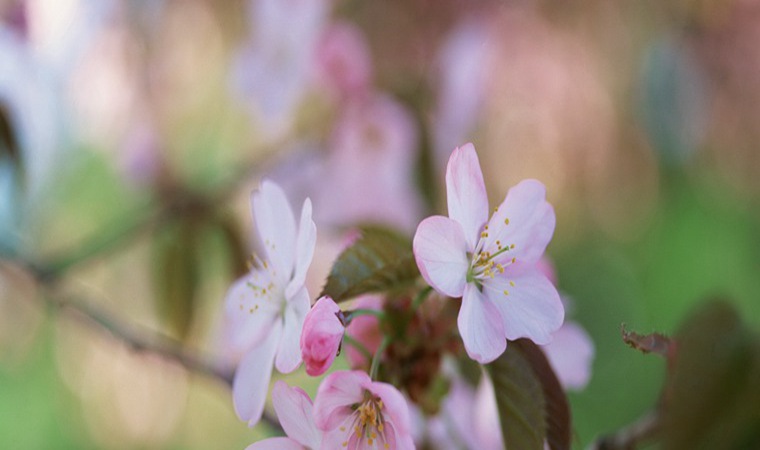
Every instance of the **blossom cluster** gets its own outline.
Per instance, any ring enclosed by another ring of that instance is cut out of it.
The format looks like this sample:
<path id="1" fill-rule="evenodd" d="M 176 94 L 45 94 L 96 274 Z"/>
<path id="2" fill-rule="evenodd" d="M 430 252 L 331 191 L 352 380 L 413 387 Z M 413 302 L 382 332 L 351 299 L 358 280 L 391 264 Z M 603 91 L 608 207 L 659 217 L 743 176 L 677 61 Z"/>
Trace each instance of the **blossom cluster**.
<path id="1" fill-rule="evenodd" d="M 444 371 L 448 355 L 456 356 L 462 347 L 471 359 L 484 365 L 497 359 L 505 350 L 509 341 L 525 338 L 544 346 L 556 370 L 565 372 L 566 387 L 582 387 L 587 380 L 589 358 L 594 349 L 578 326 L 563 327 L 564 305 L 551 279 L 554 275 L 543 256 L 555 226 L 555 215 L 540 181 L 526 180 L 513 187 L 490 217 L 485 184 L 474 145 L 466 144 L 451 153 L 446 173 L 448 216 L 430 216 L 418 224 L 411 246 L 421 278 L 406 295 L 415 294 L 413 302 L 403 295 L 365 295 L 354 301 L 351 308 L 343 309 L 327 294 L 312 303 L 306 276 L 315 254 L 317 235 L 310 199 L 303 201 L 300 217 L 296 219 L 284 190 L 275 182 L 265 179 L 250 200 L 260 246 L 260 255 L 254 256 L 251 271 L 233 284 L 226 295 L 224 331 L 226 351 L 238 361 L 233 384 L 233 402 L 238 416 L 252 427 L 262 418 L 274 366 L 283 375 L 295 371 L 303 361 L 308 376 L 325 375 L 345 345 L 351 370 L 335 370 L 322 380 L 313 403 L 302 389 L 277 381 L 271 396 L 286 437 L 270 439 L 253 444 L 249 449 L 298 448 L 415 449 L 415 441 L 437 439 L 424 434 L 436 429 L 432 417 L 428 428 L 410 419 L 430 410 L 443 414 L 462 409 L 461 398 L 473 404 L 468 408 L 495 409 L 493 396 L 484 404 L 472 395 L 454 395 L 467 390 L 455 369 Z M 452 382 L 451 401 L 432 408 L 426 402 L 425 390 L 434 378 L 447 371 Z M 566 350 L 552 353 L 552 337 L 567 333 L 567 344 L 577 341 L 587 357 L 568 358 Z M 409 362 L 409 353 L 419 360 L 415 370 L 397 370 Z M 443 346 L 433 347 L 424 340 L 441 341 L 440 336 L 450 336 L 454 327 L 456 339 L 445 338 Z M 492 428 L 491 441 L 501 442 L 497 424 Z M 553 361 L 572 360 L 560 369 Z M 475 434 L 463 431 L 471 440 Z"/>

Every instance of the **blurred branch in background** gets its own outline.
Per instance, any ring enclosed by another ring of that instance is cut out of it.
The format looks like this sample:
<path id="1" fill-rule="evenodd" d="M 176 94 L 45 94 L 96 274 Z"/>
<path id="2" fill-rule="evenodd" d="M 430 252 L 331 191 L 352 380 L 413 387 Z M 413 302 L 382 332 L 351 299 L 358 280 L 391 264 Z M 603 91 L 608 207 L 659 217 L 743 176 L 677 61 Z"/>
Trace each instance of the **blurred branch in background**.
<path id="1" fill-rule="evenodd" d="M 643 444 L 653 441 L 660 428 L 660 418 L 658 412 L 650 412 L 633 423 L 615 433 L 601 438 L 591 446 L 591 450 L 632 450 Z"/>

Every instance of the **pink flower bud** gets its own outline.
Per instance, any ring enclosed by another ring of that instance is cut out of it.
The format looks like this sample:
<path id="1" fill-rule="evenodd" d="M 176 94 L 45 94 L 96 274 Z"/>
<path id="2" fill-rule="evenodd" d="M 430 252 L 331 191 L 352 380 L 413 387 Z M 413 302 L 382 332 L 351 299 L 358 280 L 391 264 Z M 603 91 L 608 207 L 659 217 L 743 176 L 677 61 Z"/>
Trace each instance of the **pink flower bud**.
<path id="1" fill-rule="evenodd" d="M 306 316 L 300 340 L 302 358 L 305 363 L 307 375 L 316 376 L 321 375 L 330 367 L 336 356 L 344 334 L 345 328 L 338 316 L 340 309 L 336 303 L 329 297 L 325 296 L 319 299 Z"/>

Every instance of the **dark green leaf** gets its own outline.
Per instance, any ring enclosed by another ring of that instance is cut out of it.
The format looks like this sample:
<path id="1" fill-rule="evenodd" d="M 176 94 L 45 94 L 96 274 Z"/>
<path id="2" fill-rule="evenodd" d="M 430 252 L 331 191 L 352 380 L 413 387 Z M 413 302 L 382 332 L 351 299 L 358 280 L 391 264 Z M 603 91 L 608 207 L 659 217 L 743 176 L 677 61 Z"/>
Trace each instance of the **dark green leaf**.
<path id="1" fill-rule="evenodd" d="M 504 353 L 495 361 L 485 366 L 493 383 L 504 443 L 505 447 L 511 449 L 536 450 L 542 450 L 547 432 L 545 416 L 546 402 L 541 385 L 528 360 L 517 345 L 510 343 Z"/>
<path id="2" fill-rule="evenodd" d="M 724 302 L 713 302 L 702 308 L 683 327 L 678 334 L 676 340 L 678 346 L 671 373 L 664 394 L 662 413 L 662 433 L 665 449 L 751 449 L 760 448 L 760 349 L 757 339 L 742 324 L 733 307 Z"/>
<path id="3" fill-rule="evenodd" d="M 369 292 L 381 292 L 399 289 L 412 283 L 420 275 L 412 251 L 411 244 L 407 239 L 389 230 L 375 227 L 363 229 L 361 237 L 351 246 L 341 253 L 333 266 L 321 295 L 330 295 L 337 303 Z"/>
<path id="4" fill-rule="evenodd" d="M 571 434 L 571 420 L 570 409 L 565 392 L 544 353 L 535 343 L 526 339 L 520 339 L 510 344 L 518 347 L 532 368 L 541 385 L 545 401 L 546 440 L 552 450 L 564 450 L 570 448 Z"/>

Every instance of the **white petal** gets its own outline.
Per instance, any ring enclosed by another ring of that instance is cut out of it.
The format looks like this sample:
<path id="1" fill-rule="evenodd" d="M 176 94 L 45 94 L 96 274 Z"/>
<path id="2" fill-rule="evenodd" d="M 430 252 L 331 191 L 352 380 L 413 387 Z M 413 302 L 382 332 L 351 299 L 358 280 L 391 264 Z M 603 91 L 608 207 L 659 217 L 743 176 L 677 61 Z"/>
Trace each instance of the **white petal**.
<path id="1" fill-rule="evenodd" d="M 292 439 L 287 437 L 276 437 L 262 440 L 248 446 L 245 450 L 304 450 L 304 446 Z"/>
<path id="2" fill-rule="evenodd" d="M 483 364 L 489 363 L 501 355 L 506 348 L 506 342 L 503 325 L 499 315 L 499 311 L 489 299 L 481 293 L 474 284 L 470 283 L 466 285 L 458 318 L 458 328 L 468 354 L 471 358 Z"/>
<path id="3" fill-rule="evenodd" d="M 467 257 L 467 244 L 461 226 L 458 222 L 442 216 L 432 216 L 422 221 L 418 227 L 413 242 L 413 250 L 417 264 L 424 279 L 439 292 L 452 297 L 461 297 L 464 289 L 467 271 L 470 263 Z"/>
<path id="4" fill-rule="evenodd" d="M 278 371 L 282 373 L 289 373 L 296 369 L 302 362 L 300 343 L 301 334 L 306 315 L 309 311 L 310 303 L 309 297 L 305 287 L 303 287 L 293 298 L 289 300 L 285 309 L 283 334 L 278 347 L 276 360 L 275 364 Z"/>
<path id="5" fill-rule="evenodd" d="M 446 177 L 448 212 L 450 218 L 460 223 L 470 250 L 474 249 L 484 225 L 488 219 L 488 200 L 482 173 L 480 167 L 478 158 L 473 145 L 469 143 L 454 150 L 451 155 L 448 163 Z"/>
<path id="6" fill-rule="evenodd" d="M 277 272 L 278 279 L 289 280 L 292 275 L 295 250 L 296 232 L 296 226 L 294 216 L 289 203 L 285 194 L 277 184 L 268 180 L 263 180 L 260 189 L 252 194 L 252 206 L 253 216 L 261 243 L 267 258 Z"/>
<path id="7" fill-rule="evenodd" d="M 316 242 L 316 226 L 312 218 L 312 202 L 307 198 L 304 202 L 302 209 L 298 234 L 296 239 L 294 268 L 293 277 L 287 287 L 285 293 L 286 297 L 290 298 L 299 290 L 303 287 L 306 278 L 307 272 L 313 258 Z"/>
<path id="8" fill-rule="evenodd" d="M 538 261 L 552 237 L 555 227 L 555 216 L 553 208 L 545 199 L 546 192 L 543 184 L 535 180 L 525 180 L 510 189 L 505 199 L 494 214 L 489 222 L 489 235 L 486 241 L 485 249 L 496 247 L 495 243 L 498 239 L 503 246 L 514 244 L 515 248 L 505 253 L 504 259 L 515 257 L 519 260 L 531 263 Z"/>
<path id="9" fill-rule="evenodd" d="M 234 354 L 241 355 L 260 343 L 270 331 L 278 315 L 278 311 L 271 307 L 272 302 L 262 301 L 251 286 L 256 283 L 253 272 L 237 280 L 228 290 L 225 299 L 224 333 L 226 337 L 225 342 L 230 352 Z"/>
<path id="10" fill-rule="evenodd" d="M 507 339 L 512 340 L 525 337 L 533 340 L 536 344 L 543 345 L 551 342 L 551 336 L 562 324 L 564 317 L 564 309 L 558 293 L 550 281 L 536 268 L 530 265 L 523 265 L 519 263 L 508 268 L 502 276 L 487 280 L 484 284 L 484 292 L 498 309 L 503 319 L 504 329 Z"/>
<path id="11" fill-rule="evenodd" d="M 256 425 L 262 416 L 270 380 L 275 352 L 281 333 L 281 326 L 277 323 L 265 340 L 247 354 L 240 363 L 235 373 L 232 387 L 234 408 L 239 418 L 247 422 L 250 427 Z"/>
<path id="12" fill-rule="evenodd" d="M 314 449 L 318 449 L 321 439 L 321 433 L 315 426 L 313 412 L 313 406 L 311 401 L 307 394 L 301 389 L 297 387 L 289 387 L 284 381 L 277 381 L 272 391 L 272 398 L 273 404 L 281 425 L 287 436 L 307 447 Z"/>
<path id="13" fill-rule="evenodd" d="M 595 350 L 593 342 L 587 332 L 579 325 L 573 322 L 566 322 L 552 335 L 552 342 L 542 347 L 551 365 L 564 388 L 578 390 L 583 389 L 587 384 L 591 376 L 591 368 Z"/>

